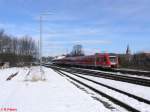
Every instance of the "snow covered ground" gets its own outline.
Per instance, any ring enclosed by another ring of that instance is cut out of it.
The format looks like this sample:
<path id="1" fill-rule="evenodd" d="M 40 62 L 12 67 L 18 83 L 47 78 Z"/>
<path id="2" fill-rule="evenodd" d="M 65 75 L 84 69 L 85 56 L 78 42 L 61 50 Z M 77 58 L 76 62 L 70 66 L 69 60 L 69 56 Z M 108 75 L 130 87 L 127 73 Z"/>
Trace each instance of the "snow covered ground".
<path id="1" fill-rule="evenodd" d="M 119 68 L 116 70 L 121 70 L 128 71 L 133 71 L 144 72 L 148 72 L 149 74 L 150 71 L 143 70 L 133 69 L 121 68 L 119 69 Z"/>
<path id="2" fill-rule="evenodd" d="M 84 76 L 80 74 L 77 75 L 87 78 L 88 78 L 101 83 L 107 85 L 118 89 L 126 92 L 131 93 L 137 96 L 141 97 L 145 99 L 149 99 L 150 101 L 150 87 L 147 87 L 139 85 L 129 83 L 113 80 L 107 79 L 94 77 L 90 76 L 85 76 L 84 74 Z"/>
<path id="3" fill-rule="evenodd" d="M 127 74 L 126 72 L 126 74 L 118 72 L 112 72 L 108 71 L 96 70 L 90 69 L 82 68 L 70 67 L 73 68 L 77 69 L 86 70 L 93 71 L 103 73 L 108 73 L 112 75 L 119 75 L 133 77 L 134 79 L 134 77 L 146 79 L 150 79 L 150 77 L 146 76 L 141 76 L 134 74 Z M 148 71 L 147 70 L 147 72 L 148 72 Z"/>
<path id="4" fill-rule="evenodd" d="M 76 76 L 69 74 L 71 73 L 63 72 L 65 73 L 89 85 L 95 88 L 96 88 L 101 91 L 108 94 L 109 95 L 114 97 L 115 98 L 120 100 L 121 101 L 126 103 L 127 104 L 128 104 L 134 108 L 135 108 L 141 111 L 142 112 L 150 112 L 150 105 L 144 103 L 134 99 L 122 94 L 115 91 L 109 89 L 105 87 L 101 86 L 89 81 L 83 79 Z M 83 76 L 99 82 L 110 86 L 127 92 L 150 100 L 150 88 L 137 85 L 133 84 L 125 83 L 126 82 L 115 81 L 107 79 L 100 78 L 89 76 Z"/>
<path id="5" fill-rule="evenodd" d="M 89 95 L 86 92 L 82 91 L 75 86 L 63 77 L 58 74 L 52 70 L 53 69 L 43 67 L 44 73 L 44 78 L 47 80 L 41 81 L 31 80 L 34 78 L 40 77 L 40 74 L 39 67 L 35 67 L 29 68 L 25 67 L 23 68 L 12 68 L 1 70 L 0 71 L 0 90 L 1 88 L 0 97 L 0 108 L 1 110 L 5 108 L 12 108 L 17 109 L 17 112 L 108 112 L 113 111 L 113 110 L 106 108 L 103 104 L 96 100 L 95 100 Z M 12 74 L 18 72 L 18 75 L 13 78 L 12 80 L 8 81 L 5 80 Z M 6 111 L 1 111 L 4 112 Z"/>

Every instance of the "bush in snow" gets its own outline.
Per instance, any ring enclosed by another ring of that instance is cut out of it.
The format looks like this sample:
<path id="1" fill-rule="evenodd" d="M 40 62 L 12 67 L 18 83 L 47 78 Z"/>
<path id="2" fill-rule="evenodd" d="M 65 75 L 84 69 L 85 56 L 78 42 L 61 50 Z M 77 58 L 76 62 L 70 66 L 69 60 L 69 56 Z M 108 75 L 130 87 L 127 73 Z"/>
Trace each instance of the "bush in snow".
<path id="1" fill-rule="evenodd" d="M 31 81 L 35 82 L 43 79 L 40 78 L 42 77 L 38 75 L 33 75 Z"/>

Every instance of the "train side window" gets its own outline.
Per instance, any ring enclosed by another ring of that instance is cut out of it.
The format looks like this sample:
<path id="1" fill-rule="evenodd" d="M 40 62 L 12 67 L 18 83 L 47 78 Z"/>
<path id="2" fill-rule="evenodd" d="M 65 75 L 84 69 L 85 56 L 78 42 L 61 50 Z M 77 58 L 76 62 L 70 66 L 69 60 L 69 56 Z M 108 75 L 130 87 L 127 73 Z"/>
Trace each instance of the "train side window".
<path id="1" fill-rule="evenodd" d="M 107 58 L 105 57 L 103 58 L 104 62 L 107 62 Z"/>
<path id="2" fill-rule="evenodd" d="M 96 62 L 100 62 L 100 58 L 96 58 Z"/>

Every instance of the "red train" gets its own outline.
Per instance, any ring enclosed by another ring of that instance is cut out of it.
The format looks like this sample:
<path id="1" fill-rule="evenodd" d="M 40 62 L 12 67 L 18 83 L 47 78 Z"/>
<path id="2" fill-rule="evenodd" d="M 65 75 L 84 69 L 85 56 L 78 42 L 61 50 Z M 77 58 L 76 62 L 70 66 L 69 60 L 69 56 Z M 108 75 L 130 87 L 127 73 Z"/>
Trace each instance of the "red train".
<path id="1" fill-rule="evenodd" d="M 100 54 L 102 53 L 96 53 L 95 55 L 83 56 L 71 57 L 67 57 L 60 59 L 55 59 L 53 60 L 53 64 L 66 65 L 73 66 L 88 67 L 94 67 L 109 68 L 117 68 L 118 66 L 118 58 L 117 56 L 113 56 L 106 53 Z"/>

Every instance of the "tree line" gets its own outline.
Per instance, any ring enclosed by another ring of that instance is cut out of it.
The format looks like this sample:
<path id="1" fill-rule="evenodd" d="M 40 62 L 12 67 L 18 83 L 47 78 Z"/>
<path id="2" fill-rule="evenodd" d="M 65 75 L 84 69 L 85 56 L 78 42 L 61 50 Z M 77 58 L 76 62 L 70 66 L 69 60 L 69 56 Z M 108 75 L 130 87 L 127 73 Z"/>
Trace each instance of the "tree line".
<path id="1" fill-rule="evenodd" d="M 36 43 L 31 37 L 27 36 L 19 37 L 15 37 L 11 35 L 8 35 L 4 30 L 0 30 L 0 62 L 10 62 L 11 65 L 14 66 L 21 64 L 21 63 L 23 64 L 27 63 L 26 64 L 31 62 L 34 61 L 38 54 L 38 49 Z"/>
<path id="2" fill-rule="evenodd" d="M 120 67 L 127 68 L 139 69 L 150 70 L 150 53 L 138 52 L 140 53 L 136 53 L 131 55 L 121 54 L 119 54 L 119 63 Z"/>

